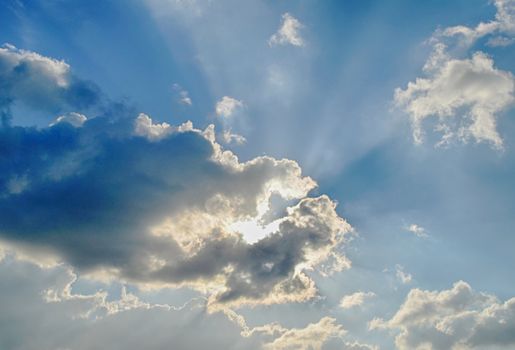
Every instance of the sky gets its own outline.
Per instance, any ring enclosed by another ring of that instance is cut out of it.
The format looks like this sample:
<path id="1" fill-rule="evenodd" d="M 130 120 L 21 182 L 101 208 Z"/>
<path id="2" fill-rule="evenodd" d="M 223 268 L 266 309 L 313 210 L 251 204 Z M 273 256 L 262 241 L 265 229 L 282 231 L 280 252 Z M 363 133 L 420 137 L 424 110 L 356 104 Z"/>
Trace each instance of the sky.
<path id="1" fill-rule="evenodd" d="M 154 349 L 188 349 L 499 350 L 515 348 L 515 232 L 515 0 L 390 1 L 368 0 L 106 0 L 1 0 L 0 9 L 0 348 L 8 350 Z"/>

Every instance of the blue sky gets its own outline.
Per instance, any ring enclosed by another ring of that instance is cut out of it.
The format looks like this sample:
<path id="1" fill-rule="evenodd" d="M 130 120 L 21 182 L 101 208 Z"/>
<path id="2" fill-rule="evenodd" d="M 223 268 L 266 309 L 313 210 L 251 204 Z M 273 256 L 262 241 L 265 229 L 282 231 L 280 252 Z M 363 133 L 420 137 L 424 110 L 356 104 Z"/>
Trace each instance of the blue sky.
<path id="1" fill-rule="evenodd" d="M 125 1 L 7 0 L 0 3 L 0 247 L 0 307 L 0 348 L 5 349 L 193 349 L 512 349 L 515 345 L 515 287 L 514 283 L 515 171 L 515 2 L 511 0 L 396 1 L 134 0 Z"/>

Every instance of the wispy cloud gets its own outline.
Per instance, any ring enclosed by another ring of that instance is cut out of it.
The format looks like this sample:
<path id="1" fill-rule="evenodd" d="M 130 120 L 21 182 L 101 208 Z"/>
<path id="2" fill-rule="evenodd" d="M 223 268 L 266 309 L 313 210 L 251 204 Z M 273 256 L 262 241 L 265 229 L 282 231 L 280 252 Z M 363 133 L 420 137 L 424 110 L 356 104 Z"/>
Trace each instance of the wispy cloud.
<path id="1" fill-rule="evenodd" d="M 288 44 L 300 47 L 305 45 L 304 41 L 299 31 L 304 27 L 300 22 L 300 21 L 288 13 L 282 14 L 282 22 L 280 27 L 276 33 L 271 36 L 268 42 L 270 46 L 280 45 L 284 45 Z"/>

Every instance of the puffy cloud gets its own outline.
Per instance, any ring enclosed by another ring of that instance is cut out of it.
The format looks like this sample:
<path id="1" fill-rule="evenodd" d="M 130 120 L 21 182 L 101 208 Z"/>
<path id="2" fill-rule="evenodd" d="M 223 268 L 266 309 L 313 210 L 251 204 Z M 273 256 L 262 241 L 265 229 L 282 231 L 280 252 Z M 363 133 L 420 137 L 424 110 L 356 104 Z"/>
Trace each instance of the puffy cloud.
<path id="1" fill-rule="evenodd" d="M 244 106 L 242 101 L 236 99 L 228 96 L 224 96 L 221 100 L 216 103 L 215 111 L 217 116 L 227 118 L 231 117 L 235 112 L 238 109 L 243 107 Z"/>
<path id="2" fill-rule="evenodd" d="M 325 342 L 329 339 L 335 337 L 340 338 L 344 336 L 346 332 L 341 326 L 337 324 L 335 319 L 330 317 L 324 317 L 319 322 L 310 324 L 306 327 L 301 329 L 291 329 L 287 331 L 271 343 L 265 344 L 264 348 L 267 349 L 281 350 L 292 349 L 307 350 L 312 349 L 314 350 L 321 349 Z"/>
<path id="3" fill-rule="evenodd" d="M 11 118 L 9 108 L 14 101 L 19 101 L 28 106 L 39 110 L 41 109 L 53 112 L 57 112 L 67 109 L 77 110 L 87 108 L 98 102 L 100 98 L 99 89 L 92 83 L 79 79 L 72 74 L 69 65 L 63 61 L 43 56 L 34 52 L 18 49 L 10 44 L 6 44 L 0 48 L 0 111 L 4 124 Z"/>
<path id="4" fill-rule="evenodd" d="M 477 51 L 471 59 L 452 59 L 446 60 L 437 67 L 428 71 L 428 78 L 419 78 L 414 82 L 410 82 L 405 90 L 397 89 L 395 93 L 395 102 L 410 115 L 413 128 L 413 137 L 416 143 L 421 143 L 423 139 L 422 124 L 423 120 L 431 116 L 437 116 L 440 122 L 439 129 L 445 132 L 441 143 L 447 142 L 451 137 L 466 140 L 472 137 L 478 142 L 485 141 L 490 142 L 495 148 L 502 148 L 503 142 L 496 128 L 496 122 L 497 114 L 505 109 L 515 101 L 514 92 L 515 83 L 512 74 L 495 68 L 492 59 L 483 53 Z M 461 126 L 451 129 L 450 125 L 454 122 Z M 456 117 L 460 118 L 457 122 L 452 119 Z"/>
<path id="5" fill-rule="evenodd" d="M 354 307 L 363 305 L 365 301 L 365 299 L 370 298 L 375 296 L 375 293 L 371 292 L 357 292 L 352 294 L 344 296 L 341 300 L 340 303 L 340 307 L 346 309 Z"/>
<path id="6" fill-rule="evenodd" d="M 416 236 L 422 238 L 427 238 L 428 236 L 428 235 L 425 228 L 420 226 L 416 224 L 412 224 L 404 228 L 409 232 L 410 232 Z"/>
<path id="7" fill-rule="evenodd" d="M 496 68 L 491 57 L 480 51 L 472 53 L 470 58 L 463 58 L 463 50 L 466 55 L 477 39 L 497 33 L 505 36 L 491 37 L 487 43 L 491 46 L 500 46 L 509 44 L 515 31 L 515 0 L 496 0 L 495 4 L 497 8 L 496 20 L 485 23 L 481 23 L 475 28 L 456 26 L 437 31 L 430 41 L 434 45 L 433 50 L 424 67 L 425 76 L 409 83 L 405 89 L 396 88 L 394 98 L 395 104 L 410 116 L 414 142 L 418 144 L 423 142 L 424 134 L 422 124 L 428 118 L 433 117 L 437 119 L 434 130 L 443 134 L 436 146 L 446 146 L 455 140 L 466 142 L 470 139 L 480 142 L 486 142 L 498 149 L 503 149 L 503 141 L 497 130 L 497 116 L 515 102 L 515 81 L 511 73 Z"/>
<path id="8" fill-rule="evenodd" d="M 304 41 L 300 34 L 300 29 L 304 26 L 297 19 L 288 13 L 282 14 L 282 22 L 280 27 L 276 33 L 271 36 L 268 42 L 270 46 L 290 44 L 294 46 L 304 46 Z"/>
<path id="9" fill-rule="evenodd" d="M 503 303 L 494 296 L 474 291 L 467 283 L 460 281 L 455 283 L 451 289 L 440 291 L 426 291 L 412 288 L 403 304 L 392 318 L 387 321 L 376 319 L 369 324 L 371 329 L 383 328 L 400 331 L 395 340 L 398 349 L 483 349 L 487 348 L 506 349 L 515 347 L 515 297 Z"/>
<path id="10" fill-rule="evenodd" d="M 136 119 L 134 123 L 134 134 L 138 136 L 142 136 L 146 137 L 149 141 L 158 141 L 162 139 L 175 132 L 180 132 L 193 131 L 193 124 L 188 121 L 177 127 L 174 127 L 169 124 L 165 122 L 161 123 L 153 123 L 152 119 L 147 115 L 141 112 Z"/>
<path id="11" fill-rule="evenodd" d="M 201 132 L 188 123 L 178 127 L 155 123 L 146 115 L 140 114 L 137 119 L 98 117 L 85 121 L 79 129 L 62 122 L 40 129 L 7 126 L 0 128 L 0 146 L 5 152 L 0 161 L 0 220 L 2 224 L 0 240 L 53 254 L 83 273 L 107 276 L 148 288 L 167 286 L 187 286 L 208 293 L 210 309 L 217 309 L 220 305 L 265 304 L 307 300 L 316 295 L 315 283 L 304 271 L 334 265 L 333 271 L 343 268 L 337 262 L 345 259 L 338 252 L 351 228 L 335 211 L 335 203 L 327 196 L 305 197 L 316 185 L 312 179 L 302 176 L 297 162 L 260 156 L 244 163 L 239 162 L 236 156 L 216 143 L 212 126 Z M 297 203 L 287 209 L 284 215 L 273 219 L 275 228 L 253 243 L 246 240 L 246 232 L 235 230 L 233 224 L 250 220 L 264 220 L 272 195 Z"/>

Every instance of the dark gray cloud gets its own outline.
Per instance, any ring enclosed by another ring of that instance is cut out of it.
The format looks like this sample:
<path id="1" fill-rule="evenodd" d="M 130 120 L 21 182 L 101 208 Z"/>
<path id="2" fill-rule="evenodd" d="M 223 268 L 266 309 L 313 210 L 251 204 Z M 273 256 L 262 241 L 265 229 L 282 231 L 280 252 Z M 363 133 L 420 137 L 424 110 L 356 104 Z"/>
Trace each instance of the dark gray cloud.
<path id="1" fill-rule="evenodd" d="M 302 264 L 309 268 L 335 255 L 333 251 L 343 240 L 343 235 L 351 229 L 335 212 L 333 202 L 327 197 L 303 198 L 314 185 L 313 180 L 301 176 L 300 167 L 293 161 L 259 157 L 241 164 L 232 153 L 222 150 L 213 137 L 214 131 L 209 127 L 204 133 L 187 124 L 177 128 L 164 124 L 149 123 L 142 129 L 139 124 L 144 118 L 115 118 L 108 115 L 94 118 L 74 126 L 64 119 L 50 127 L 41 129 L 5 125 L 0 130 L 0 237 L 12 244 L 50 252 L 85 274 L 107 269 L 114 276 L 131 282 L 152 285 L 186 285 L 218 292 L 211 294 L 211 303 L 270 303 L 309 299 L 317 293 L 313 283 L 302 271 Z M 302 199 L 278 223 L 278 229 L 251 245 L 244 238 L 245 232 L 231 232 L 229 224 L 259 216 L 259 206 L 267 203 L 273 193 L 287 199 Z M 170 220 L 175 226 L 157 234 L 152 230 Z M 196 225 L 202 229 L 192 231 Z"/>
<path id="2" fill-rule="evenodd" d="M 184 225 L 197 225 L 211 215 L 224 215 L 230 223 L 257 215 L 259 201 L 267 201 L 273 193 L 302 198 L 314 185 L 309 178 L 301 178 L 298 166 L 292 161 L 280 161 L 267 157 L 257 158 L 246 164 L 225 160 L 216 143 L 196 129 L 174 132 L 156 141 L 148 137 L 135 135 L 132 131 L 133 120 L 98 117 L 87 121 L 79 128 L 63 121 L 45 129 L 6 126 L 0 129 L 0 238 L 15 244 L 47 249 L 81 271 L 89 272 L 101 269 L 115 270 L 117 276 L 136 283 L 208 283 L 219 277 L 226 289 L 216 296 L 216 301 L 259 300 L 271 297 L 269 302 L 280 301 L 288 295 L 305 299 L 314 295 L 313 282 L 297 269 L 300 264 L 306 263 L 310 266 L 327 257 L 351 228 L 334 212 L 335 205 L 328 197 L 304 198 L 282 218 L 277 231 L 250 245 L 240 234 L 228 232 L 227 227 L 218 223 L 200 232 L 185 234 L 181 225 L 164 235 L 152 234 L 152 227 L 165 221 L 190 217 Z M 192 250 L 179 244 L 184 241 L 200 240 L 198 247 Z"/>
<path id="3" fill-rule="evenodd" d="M 233 153 L 224 150 L 216 141 L 214 126 L 199 131 L 189 122 L 177 127 L 164 123 L 154 123 L 149 116 L 142 114 L 135 118 L 135 113 L 123 104 L 113 104 L 101 115 L 90 118 L 73 110 L 58 117 L 49 127 L 41 128 L 16 126 L 5 122 L 0 128 L 0 239 L 6 244 L 55 256 L 81 273 L 93 275 L 102 274 L 147 287 L 178 286 L 182 284 L 208 293 L 210 306 L 303 301 L 316 295 L 315 283 L 303 272 L 325 262 L 333 272 L 348 267 L 348 261 L 336 251 L 352 228 L 335 212 L 335 204 L 326 196 L 310 199 L 306 194 L 317 185 L 312 179 L 303 176 L 297 162 L 262 156 L 241 164 Z M 6 98 L 3 107 L 6 112 L 13 101 L 41 110 L 59 110 L 65 108 L 84 108 L 97 102 L 99 94 L 94 86 L 74 77 L 66 63 L 7 45 L 0 49 L 0 74 L 3 78 L 2 95 Z M 274 226 L 252 241 L 247 240 L 254 228 L 235 224 L 253 222 L 255 228 L 266 217 L 272 195 L 295 204 L 273 222 Z"/>

